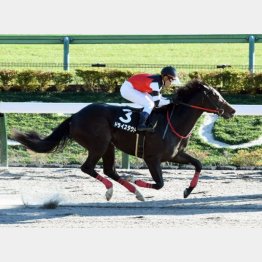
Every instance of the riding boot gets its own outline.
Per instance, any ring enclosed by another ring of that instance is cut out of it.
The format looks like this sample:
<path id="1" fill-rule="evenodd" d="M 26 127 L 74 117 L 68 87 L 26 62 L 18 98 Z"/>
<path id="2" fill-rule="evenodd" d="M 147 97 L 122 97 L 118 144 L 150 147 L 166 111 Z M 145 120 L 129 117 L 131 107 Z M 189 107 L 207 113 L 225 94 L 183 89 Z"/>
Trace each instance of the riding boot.
<path id="1" fill-rule="evenodd" d="M 137 127 L 137 131 L 141 131 L 154 132 L 154 129 L 152 127 L 148 127 L 146 124 L 147 118 L 148 120 L 149 115 L 148 113 L 143 111 L 144 112 L 140 112 L 139 122 Z"/>

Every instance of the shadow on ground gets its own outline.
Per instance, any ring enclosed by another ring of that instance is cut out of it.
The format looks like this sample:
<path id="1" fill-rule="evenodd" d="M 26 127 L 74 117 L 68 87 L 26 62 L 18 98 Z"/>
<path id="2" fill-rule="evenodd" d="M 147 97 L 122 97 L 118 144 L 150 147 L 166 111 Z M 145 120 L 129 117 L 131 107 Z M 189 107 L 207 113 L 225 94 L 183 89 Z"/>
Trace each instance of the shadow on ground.
<path id="1" fill-rule="evenodd" d="M 188 216 L 192 216 L 202 214 L 238 213 L 249 212 L 262 212 L 262 194 L 254 194 L 252 195 L 238 195 L 218 197 L 211 197 L 188 199 L 163 200 L 142 202 L 134 202 L 128 203 L 124 202 L 116 203 L 110 202 L 96 203 L 60 204 L 56 209 L 45 209 L 40 206 L 21 206 L 6 208 L 0 210 L 0 224 L 25 224 L 47 219 L 49 220 L 71 216 L 97 217 L 110 216 L 108 217 L 135 216 L 140 216 L 144 217 L 149 216 Z"/>

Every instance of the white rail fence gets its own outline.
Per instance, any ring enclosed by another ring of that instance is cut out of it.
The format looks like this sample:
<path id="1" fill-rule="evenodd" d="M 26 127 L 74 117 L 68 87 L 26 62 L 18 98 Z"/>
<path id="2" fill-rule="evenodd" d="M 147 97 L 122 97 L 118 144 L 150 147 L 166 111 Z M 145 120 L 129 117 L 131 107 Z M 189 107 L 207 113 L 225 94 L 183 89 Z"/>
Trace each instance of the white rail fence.
<path id="1" fill-rule="evenodd" d="M 72 114 L 78 112 L 82 108 L 92 103 L 63 103 L 41 102 L 0 102 L 0 113 L 59 113 Z M 236 115 L 262 115 L 262 100 L 260 105 L 232 105 L 236 111 Z M 107 103 L 113 105 L 121 106 L 125 105 L 135 107 L 141 107 L 137 105 L 132 103 Z"/>

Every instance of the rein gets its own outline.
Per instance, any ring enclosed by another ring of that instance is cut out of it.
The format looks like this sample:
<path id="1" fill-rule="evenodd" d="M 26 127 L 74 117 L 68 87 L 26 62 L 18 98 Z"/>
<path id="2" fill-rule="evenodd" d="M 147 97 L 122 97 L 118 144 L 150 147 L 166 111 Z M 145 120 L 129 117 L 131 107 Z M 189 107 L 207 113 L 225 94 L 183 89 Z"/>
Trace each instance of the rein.
<path id="1" fill-rule="evenodd" d="M 223 114 L 223 110 L 213 109 L 202 107 L 188 104 L 184 103 L 180 102 L 182 103 L 179 103 L 179 104 L 192 108 L 208 112 L 221 114 L 222 112 Z"/>
<path id="2" fill-rule="evenodd" d="M 190 137 L 192 133 L 192 130 L 188 135 L 184 136 L 180 135 L 175 129 L 172 124 L 170 119 L 172 116 L 175 105 L 174 104 L 172 111 L 171 116 L 170 118 L 169 113 L 167 109 L 167 121 L 169 126 L 171 130 L 178 138 L 182 139 L 186 139 Z M 183 105 L 191 108 L 208 112 L 213 113 L 218 113 L 219 115 L 223 113 L 223 110 L 213 109 L 197 106 L 188 104 L 181 102 L 177 105 Z"/>
<path id="3" fill-rule="evenodd" d="M 167 109 L 167 120 L 169 127 L 170 125 L 171 130 L 175 135 L 181 139 L 186 139 L 191 136 L 192 130 L 187 136 L 183 136 L 181 135 L 177 132 L 176 131 L 171 122 L 168 111 Z"/>

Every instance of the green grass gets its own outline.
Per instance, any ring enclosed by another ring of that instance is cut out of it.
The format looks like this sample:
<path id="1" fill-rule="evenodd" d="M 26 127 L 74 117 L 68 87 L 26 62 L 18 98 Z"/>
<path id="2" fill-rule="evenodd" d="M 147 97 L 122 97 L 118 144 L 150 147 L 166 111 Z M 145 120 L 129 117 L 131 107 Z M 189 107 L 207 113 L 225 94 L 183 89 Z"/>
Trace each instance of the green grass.
<path id="1" fill-rule="evenodd" d="M 232 145 L 245 143 L 254 140 L 258 138 L 262 135 L 262 116 L 237 116 L 229 120 L 226 120 L 220 117 L 216 122 L 214 126 L 213 134 L 216 139 L 227 143 Z"/>
<path id="2" fill-rule="evenodd" d="M 172 64 L 179 65 L 183 64 L 196 65 L 215 65 L 219 64 L 242 65 L 248 65 L 248 58 L 249 46 L 247 42 L 242 44 L 110 44 L 70 45 L 70 63 L 107 63 L 140 64 Z M 13 63 L 17 62 L 24 63 L 63 63 L 63 45 L 17 45 L 1 45 L 0 52 L 0 63 L 3 62 Z M 255 53 L 256 65 L 262 65 L 262 44 L 257 42 Z"/>
<path id="3" fill-rule="evenodd" d="M 31 163 L 43 165 L 44 164 L 59 164 L 63 165 L 70 164 L 78 164 L 84 161 L 87 156 L 87 153 L 85 149 L 74 142 L 69 143 L 63 151 L 57 153 L 43 154 L 38 154 L 28 150 L 21 146 L 9 146 L 9 162 L 12 163 L 29 164 Z M 53 129 L 67 117 L 65 116 L 59 116 L 56 114 L 7 114 L 7 129 L 8 137 L 11 138 L 11 135 L 14 129 L 25 132 L 30 131 L 37 131 L 42 137 L 46 136 L 51 133 Z"/>
<path id="4" fill-rule="evenodd" d="M 88 154 L 86 150 L 74 142 L 67 145 L 63 151 L 49 154 L 38 154 L 26 149 L 21 146 L 9 146 L 9 165 L 17 164 L 46 165 L 54 164 L 63 165 L 76 164 L 81 165 L 86 159 Z M 66 118 L 66 116 L 59 116 L 55 114 L 8 114 L 7 119 L 8 137 L 10 138 L 13 129 L 17 129 L 21 131 L 37 131 L 40 135 L 45 136 L 51 133 L 52 130 Z M 234 150 L 221 148 L 216 148 L 208 144 L 201 140 L 198 134 L 198 129 L 203 118 L 200 118 L 195 127 L 194 131 L 187 149 L 188 152 L 197 158 L 205 165 L 227 165 L 232 164 L 232 160 L 238 154 L 238 150 Z M 251 120 L 241 123 L 242 129 L 246 130 L 246 137 L 253 139 L 252 135 L 253 131 L 250 127 L 250 124 L 254 124 L 252 117 L 245 117 Z M 231 126 L 229 122 L 224 122 L 219 121 L 217 125 L 222 130 L 223 136 L 226 136 Z M 143 160 L 132 156 L 130 156 L 130 163 L 131 167 L 140 167 L 144 166 Z M 116 165 L 121 167 L 121 152 L 116 149 Z M 261 150 L 262 146 L 248 149 L 245 154 L 253 153 L 257 150 Z M 259 154 L 251 162 L 255 165 L 258 161 Z M 245 161 L 241 161 L 242 165 L 245 165 Z M 163 164 L 163 166 L 168 165 L 168 164 Z M 97 164 L 101 164 L 101 160 L 100 162 Z M 236 163 L 238 163 L 236 158 Z"/>

